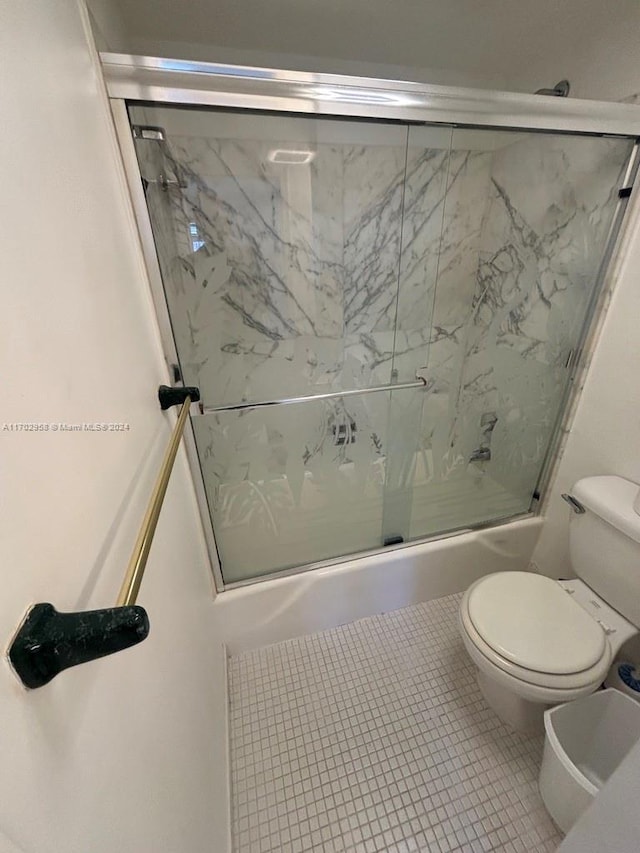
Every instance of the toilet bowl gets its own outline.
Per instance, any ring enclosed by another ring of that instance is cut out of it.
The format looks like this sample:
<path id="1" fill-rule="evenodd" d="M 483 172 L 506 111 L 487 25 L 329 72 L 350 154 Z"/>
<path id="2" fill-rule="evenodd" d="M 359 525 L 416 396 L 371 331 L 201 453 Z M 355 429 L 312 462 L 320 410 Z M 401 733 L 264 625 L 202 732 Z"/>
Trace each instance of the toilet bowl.
<path id="1" fill-rule="evenodd" d="M 604 680 L 616 653 L 624 642 L 636 633 L 637 629 L 580 581 L 559 582 L 531 572 L 502 572 L 486 576 L 472 585 L 463 596 L 459 612 L 460 631 L 466 649 L 479 671 L 478 681 L 487 702 L 505 722 L 515 729 L 543 731 L 543 714 L 548 707 L 587 695 L 597 689 Z"/>
<path id="2" fill-rule="evenodd" d="M 600 687 L 620 646 L 638 632 L 640 614 L 640 517 L 632 510 L 639 486 L 617 477 L 590 477 L 576 483 L 572 493 L 578 509 L 570 524 L 570 548 L 573 568 L 579 579 L 561 582 L 533 572 L 503 572 L 487 575 L 471 585 L 462 598 L 459 613 L 459 628 L 466 650 L 478 669 L 478 681 L 485 699 L 503 721 L 515 729 L 544 731 L 543 713 L 548 707 L 587 695 Z"/>

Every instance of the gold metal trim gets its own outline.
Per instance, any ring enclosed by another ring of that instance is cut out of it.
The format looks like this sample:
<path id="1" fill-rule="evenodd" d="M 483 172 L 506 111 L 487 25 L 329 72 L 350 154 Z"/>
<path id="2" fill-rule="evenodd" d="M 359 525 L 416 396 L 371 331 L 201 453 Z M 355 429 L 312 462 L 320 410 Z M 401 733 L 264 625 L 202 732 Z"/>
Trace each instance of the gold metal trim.
<path id="1" fill-rule="evenodd" d="M 117 600 L 117 606 L 126 606 L 135 604 L 144 574 L 148 557 L 173 466 L 184 430 L 189 413 L 191 401 L 190 397 L 186 397 L 182 405 L 178 419 L 168 446 L 135 544 Z"/>

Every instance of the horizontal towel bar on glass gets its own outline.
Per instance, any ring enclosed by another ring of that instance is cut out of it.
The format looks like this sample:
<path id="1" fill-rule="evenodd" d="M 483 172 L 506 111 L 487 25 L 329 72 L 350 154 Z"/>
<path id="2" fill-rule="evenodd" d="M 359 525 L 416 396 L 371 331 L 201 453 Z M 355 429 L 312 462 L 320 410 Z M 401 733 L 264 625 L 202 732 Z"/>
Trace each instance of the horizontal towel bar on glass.
<path id="1" fill-rule="evenodd" d="M 308 395 L 253 402 L 243 402 L 231 404 L 207 406 L 201 403 L 199 404 L 200 414 L 206 415 L 220 412 L 252 409 L 308 402 L 313 402 L 386 391 L 394 391 L 415 388 L 427 388 L 427 382 L 424 378 L 418 376 L 415 381 L 377 386 L 361 389 L 346 390 L 314 395 Z"/>

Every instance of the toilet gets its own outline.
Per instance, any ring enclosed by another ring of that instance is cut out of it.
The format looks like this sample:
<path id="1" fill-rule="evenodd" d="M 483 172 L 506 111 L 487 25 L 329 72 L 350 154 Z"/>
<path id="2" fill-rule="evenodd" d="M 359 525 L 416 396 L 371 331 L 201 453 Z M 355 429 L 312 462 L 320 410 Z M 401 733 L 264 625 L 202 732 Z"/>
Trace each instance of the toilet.
<path id="1" fill-rule="evenodd" d="M 569 524 L 570 562 L 577 579 L 557 581 L 533 572 L 500 572 L 488 575 L 472 584 L 461 599 L 459 625 L 465 648 L 478 669 L 478 681 L 485 699 L 504 722 L 519 731 L 543 731 L 543 713 L 548 707 L 584 696 L 596 690 L 604 680 L 618 650 L 640 629 L 640 517 L 634 508 L 639 492 L 638 485 L 618 476 L 594 476 L 577 481 L 569 499 L 574 510 Z"/>

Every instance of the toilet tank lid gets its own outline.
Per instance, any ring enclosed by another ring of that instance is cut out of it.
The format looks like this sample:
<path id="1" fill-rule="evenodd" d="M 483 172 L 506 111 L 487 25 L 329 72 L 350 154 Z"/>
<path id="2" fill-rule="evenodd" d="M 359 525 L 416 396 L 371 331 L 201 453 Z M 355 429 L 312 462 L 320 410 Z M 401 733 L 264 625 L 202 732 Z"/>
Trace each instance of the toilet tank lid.
<path id="1" fill-rule="evenodd" d="M 576 498 L 589 510 L 635 541 L 640 543 L 640 516 L 634 511 L 634 503 L 640 488 L 637 484 L 618 476 L 610 475 L 583 478 L 574 485 L 571 493 Z"/>

